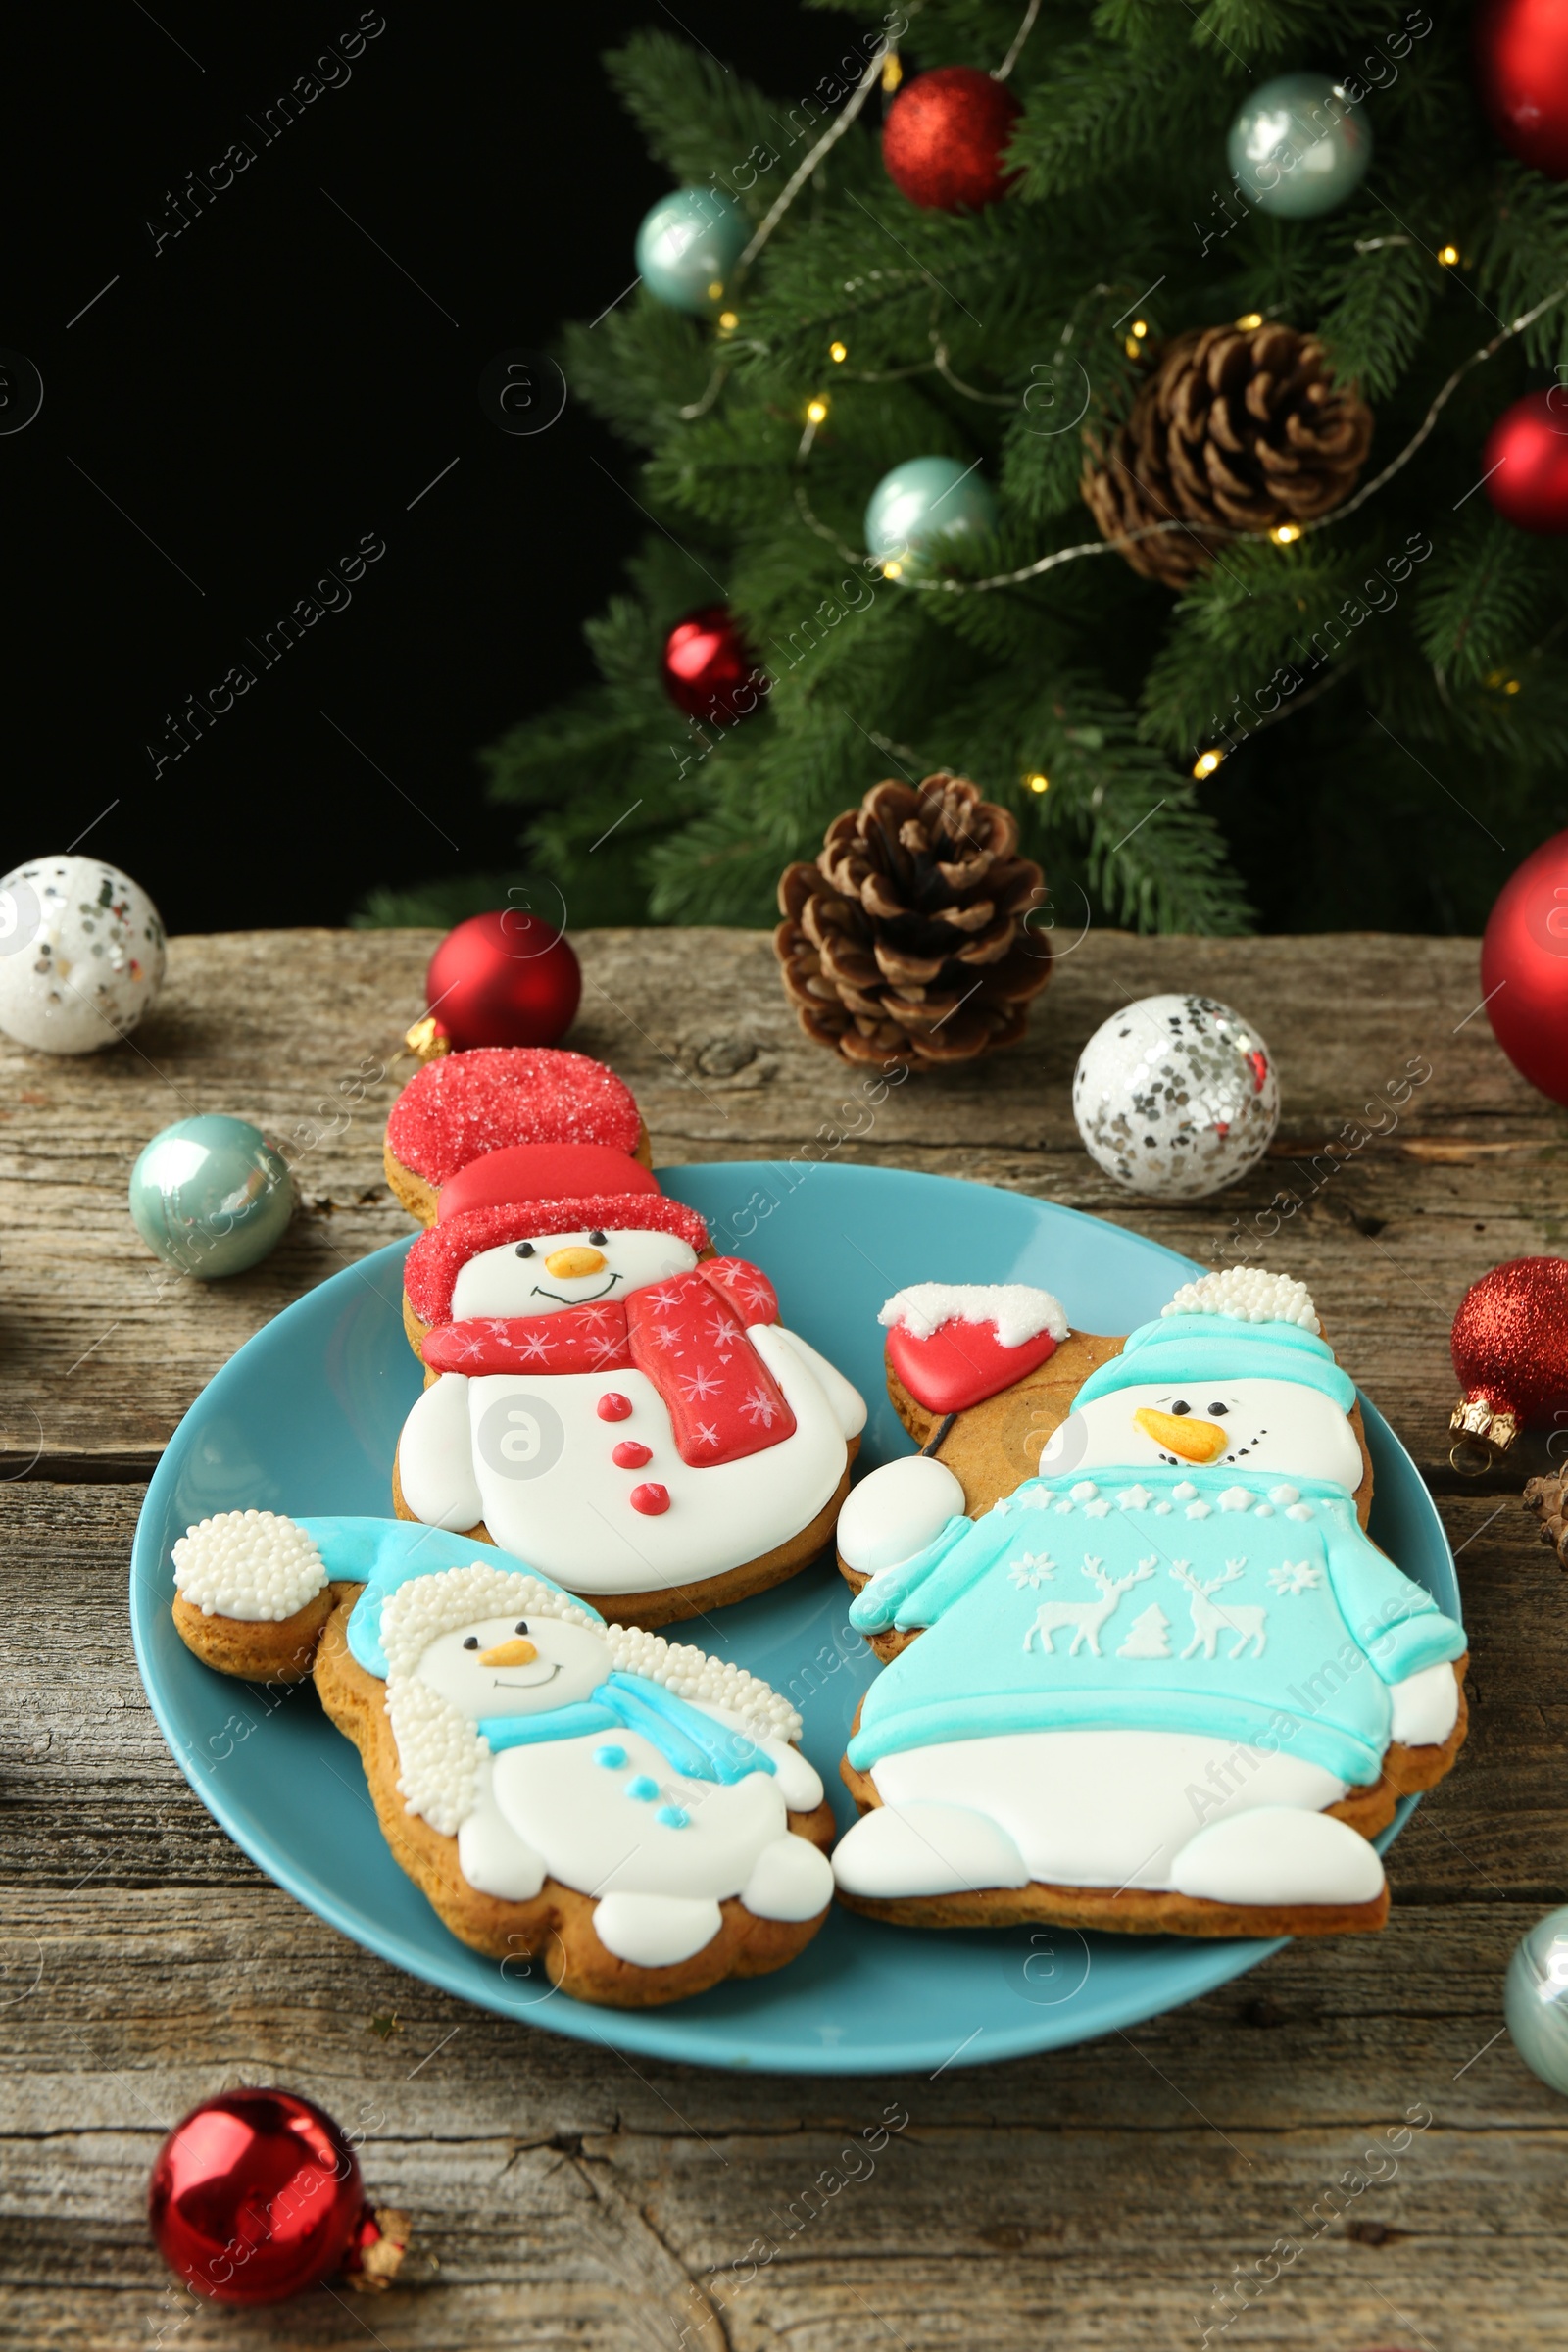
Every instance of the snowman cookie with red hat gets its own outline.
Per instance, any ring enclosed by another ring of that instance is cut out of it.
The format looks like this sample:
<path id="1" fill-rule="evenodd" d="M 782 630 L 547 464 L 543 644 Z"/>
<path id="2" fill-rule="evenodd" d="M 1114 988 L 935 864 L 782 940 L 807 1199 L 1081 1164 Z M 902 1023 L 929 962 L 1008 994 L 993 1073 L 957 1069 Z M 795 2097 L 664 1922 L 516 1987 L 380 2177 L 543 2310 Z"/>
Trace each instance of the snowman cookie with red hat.
<path id="1" fill-rule="evenodd" d="M 1182 1286 L 1160 1316 L 1120 1342 L 1071 1334 L 1055 1299 L 1023 1287 L 918 1286 L 888 1302 L 890 1388 L 906 1419 L 929 1428 L 926 1452 L 880 1467 L 856 1490 L 839 1522 L 840 1560 L 857 1592 L 850 1619 L 889 1661 L 861 1703 L 842 1772 L 862 1813 L 834 1851 L 840 1900 L 902 1924 L 941 1927 L 1026 1920 L 1201 1936 L 1344 1933 L 1382 1927 L 1389 1893 L 1372 1837 L 1392 1821 L 1397 1800 L 1442 1779 L 1464 1740 L 1464 1632 L 1366 1536 L 1372 1478 L 1352 1382 L 1335 1360 L 1303 1284 L 1256 1269 L 1231 1269 Z M 1008 1483 L 1007 1446 L 1036 1450 L 1028 1475 Z"/>
<path id="2" fill-rule="evenodd" d="M 635 1153 L 642 1127 L 631 1097 L 611 1072 L 577 1054 L 457 1054 L 420 1072 L 392 1111 L 387 1157 L 433 1187 L 434 1221 L 413 1246 L 405 1269 L 405 1325 L 428 1383 L 402 1431 L 393 1477 L 398 1515 L 487 1539 L 629 1624 L 652 1628 L 764 1590 L 802 1568 L 830 1539 L 866 1414 L 860 1396 L 807 1341 L 783 1326 L 771 1283 L 746 1260 L 714 1257 L 703 1219 L 662 1194 Z"/>

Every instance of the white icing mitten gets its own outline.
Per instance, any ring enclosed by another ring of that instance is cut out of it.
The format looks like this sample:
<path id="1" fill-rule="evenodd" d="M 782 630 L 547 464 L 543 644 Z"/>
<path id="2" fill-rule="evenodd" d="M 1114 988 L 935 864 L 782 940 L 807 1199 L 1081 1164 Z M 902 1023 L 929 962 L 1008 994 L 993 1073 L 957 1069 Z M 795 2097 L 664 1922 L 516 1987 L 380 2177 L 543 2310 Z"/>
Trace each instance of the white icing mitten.
<path id="1" fill-rule="evenodd" d="M 1171 1886 L 1189 1896 L 1243 1905 L 1359 1904 L 1375 1901 L 1385 1885 L 1382 1862 L 1375 1848 L 1351 1827 L 1328 1814 L 1262 1805 L 1208 1825 L 1179 1851 L 1171 1869 Z"/>
<path id="2" fill-rule="evenodd" d="M 837 1546 L 845 1563 L 858 1573 L 872 1574 L 911 1558 L 934 1541 L 950 1518 L 965 1511 L 963 1489 L 955 1474 L 936 1458 L 919 1455 L 900 1458 L 871 1472 L 852 1491 L 838 1518 Z"/>
<path id="3" fill-rule="evenodd" d="M 1447 1739 L 1457 1721 L 1459 1690 L 1451 1663 L 1441 1662 L 1414 1674 L 1390 1687 L 1393 1709 L 1392 1740 L 1412 1746 L 1439 1744 Z"/>

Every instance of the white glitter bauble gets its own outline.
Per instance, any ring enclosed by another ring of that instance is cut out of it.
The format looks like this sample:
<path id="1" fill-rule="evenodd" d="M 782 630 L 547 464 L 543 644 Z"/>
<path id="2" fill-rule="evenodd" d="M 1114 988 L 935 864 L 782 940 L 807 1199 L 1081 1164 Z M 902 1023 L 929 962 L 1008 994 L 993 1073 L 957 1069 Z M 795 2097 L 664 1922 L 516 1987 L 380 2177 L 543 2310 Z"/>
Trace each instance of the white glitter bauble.
<path id="1" fill-rule="evenodd" d="M 0 880 L 0 1029 L 24 1046 L 55 1054 L 84 1054 L 114 1044 L 135 1027 L 158 994 L 165 972 L 165 932 L 159 913 L 144 890 L 113 866 L 86 856 L 61 856 L 29 860 Z"/>
<path id="2" fill-rule="evenodd" d="M 1073 1111 L 1083 1143 L 1099 1166 L 1118 1182 L 1146 1195 L 1172 1200 L 1200 1198 L 1233 1182 L 1263 1154 L 1279 1121 L 1279 1089 L 1269 1050 L 1251 1023 L 1223 1004 L 1201 996 L 1163 994 L 1138 1000 L 1106 1020 L 1088 1042 L 1079 1059 L 1073 1083 Z"/>

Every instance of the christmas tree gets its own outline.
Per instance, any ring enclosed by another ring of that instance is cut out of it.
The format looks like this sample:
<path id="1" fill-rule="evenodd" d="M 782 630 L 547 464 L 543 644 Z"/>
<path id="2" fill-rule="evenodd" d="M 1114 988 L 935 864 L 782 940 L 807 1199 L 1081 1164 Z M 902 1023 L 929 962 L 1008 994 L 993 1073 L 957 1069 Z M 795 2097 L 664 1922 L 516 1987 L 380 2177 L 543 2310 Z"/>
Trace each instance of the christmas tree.
<path id="1" fill-rule="evenodd" d="M 1509 866 L 1560 821 L 1568 681 L 1557 648 L 1568 610 L 1567 514 L 1521 530 L 1496 510 L 1482 452 L 1504 409 L 1568 362 L 1568 189 L 1504 150 L 1477 94 L 1474 11 L 1376 13 L 1326 0 L 912 0 L 908 13 L 849 9 L 841 61 L 805 101 L 768 99 L 675 33 L 645 32 L 607 60 L 629 113 L 675 183 L 723 194 L 744 211 L 747 247 L 701 317 L 640 290 L 560 347 L 568 383 L 639 457 L 634 487 L 652 524 L 623 588 L 586 628 L 603 681 L 483 754 L 493 795 L 524 809 L 524 857 L 564 892 L 572 920 L 771 923 L 778 874 L 877 780 L 956 770 L 1015 813 L 1070 931 L 1087 916 L 1155 930 L 1477 928 Z M 687 722 L 661 683 L 665 638 L 683 614 L 726 605 L 764 673 L 752 715 Z M 960 66 L 993 96 L 949 128 L 916 202 L 890 175 L 882 123 L 933 70 Z M 892 468 L 939 457 L 973 492 L 892 556 L 866 546 L 866 504 Z M 1262 86 L 1287 74 L 1315 75 L 1272 163 L 1240 165 L 1231 125 Z M 946 210 L 940 168 L 984 156 L 989 135 L 999 195 Z M 1300 479 L 1275 472 L 1304 447 Z"/>

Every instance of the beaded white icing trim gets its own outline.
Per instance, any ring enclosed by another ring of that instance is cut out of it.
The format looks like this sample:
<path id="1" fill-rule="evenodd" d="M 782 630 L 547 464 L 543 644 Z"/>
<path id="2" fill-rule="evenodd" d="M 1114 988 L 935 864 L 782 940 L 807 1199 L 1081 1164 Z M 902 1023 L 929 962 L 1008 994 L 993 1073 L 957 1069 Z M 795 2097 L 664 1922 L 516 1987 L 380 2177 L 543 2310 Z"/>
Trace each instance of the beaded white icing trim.
<path id="1" fill-rule="evenodd" d="M 389 1665 L 385 1701 L 398 1748 L 400 1775 L 397 1786 L 408 1813 L 419 1815 L 443 1835 L 454 1835 L 474 1805 L 477 1771 L 489 1749 L 473 1719 L 417 1678 L 417 1662 L 430 1642 L 458 1627 L 499 1615 L 551 1617 L 600 1630 L 590 1612 L 523 1571 L 503 1571 L 486 1563 L 475 1563 L 408 1581 L 386 1599 L 381 1612 L 381 1641 Z M 801 1717 L 785 1698 L 745 1669 L 643 1630 L 612 1625 L 603 1628 L 611 1668 L 657 1682 L 683 1698 L 727 1708 L 756 1736 L 793 1741 L 801 1735 Z"/>
<path id="2" fill-rule="evenodd" d="M 212 1515 L 189 1529 L 172 1547 L 176 1590 L 180 1597 L 204 1613 L 254 1622 L 279 1622 L 297 1613 L 330 1579 L 314 1541 L 291 1518 L 255 1508 Z"/>
<path id="3" fill-rule="evenodd" d="M 1229 1267 L 1181 1286 L 1161 1315 L 1217 1314 L 1251 1323 L 1274 1321 L 1295 1325 L 1316 1336 L 1321 1327 L 1309 1291 L 1300 1280 L 1259 1268 Z"/>
<path id="4" fill-rule="evenodd" d="M 597 1625 L 590 1612 L 522 1570 L 504 1570 L 485 1562 L 475 1562 L 445 1571 L 413 1577 L 397 1588 L 382 1604 L 380 1623 L 381 1642 L 392 1675 L 412 1674 L 428 1643 L 456 1627 L 490 1616 L 531 1613 L 584 1626 Z"/>
<path id="5" fill-rule="evenodd" d="M 1003 1347 L 1015 1348 L 1046 1331 L 1059 1344 L 1068 1337 L 1069 1324 L 1059 1301 L 1046 1290 L 1022 1284 L 963 1285 L 929 1282 L 906 1287 L 888 1299 L 879 1312 L 879 1324 L 890 1329 L 900 1324 L 917 1339 L 928 1339 L 948 1321 L 994 1322 Z"/>

